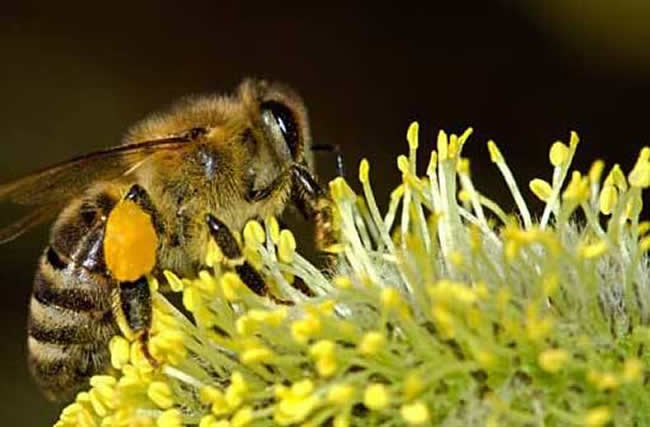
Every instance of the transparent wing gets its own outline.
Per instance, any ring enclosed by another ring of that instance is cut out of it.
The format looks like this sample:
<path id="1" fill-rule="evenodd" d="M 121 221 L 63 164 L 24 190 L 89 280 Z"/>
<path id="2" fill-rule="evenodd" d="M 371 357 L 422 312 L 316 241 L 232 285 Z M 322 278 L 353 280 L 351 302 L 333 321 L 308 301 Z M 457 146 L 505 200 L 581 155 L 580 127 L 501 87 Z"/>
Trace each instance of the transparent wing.
<path id="1" fill-rule="evenodd" d="M 130 144 L 94 152 L 74 158 L 44 169 L 12 182 L 0 186 L 0 207 L 9 203 L 30 206 L 31 210 L 22 217 L 10 224 L 0 228 L 0 244 L 12 240 L 30 228 L 54 218 L 70 198 L 80 195 L 89 185 L 96 181 L 115 179 L 133 170 L 149 159 L 153 154 L 178 151 L 187 147 L 188 138 L 176 137 Z"/>

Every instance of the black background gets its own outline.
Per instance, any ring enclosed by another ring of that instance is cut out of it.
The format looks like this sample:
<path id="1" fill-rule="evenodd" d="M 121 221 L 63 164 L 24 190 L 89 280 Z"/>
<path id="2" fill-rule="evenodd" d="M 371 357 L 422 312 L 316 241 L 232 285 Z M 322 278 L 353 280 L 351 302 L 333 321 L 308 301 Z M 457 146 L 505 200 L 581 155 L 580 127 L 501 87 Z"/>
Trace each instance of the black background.
<path id="1" fill-rule="evenodd" d="M 3 4 L 0 19 L 0 183 L 41 167 L 87 151 L 117 144 L 128 125 L 184 94 L 231 91 L 244 75 L 286 81 L 300 92 L 308 105 L 315 142 L 342 145 L 350 179 L 356 183 L 358 161 L 365 156 L 371 160 L 373 182 L 382 204 L 399 179 L 394 157 L 406 150 L 405 132 L 412 119 L 421 122 L 422 166 L 439 128 L 460 134 L 469 125 L 476 129 L 464 153 L 472 159 L 473 176 L 479 189 L 495 197 L 509 210 L 513 206 L 485 149 L 486 139 L 496 139 L 530 201 L 535 199 L 527 190 L 527 181 L 536 176 L 551 178 L 546 152 L 555 139 L 568 140 L 569 130 L 578 130 L 582 140 L 575 165 L 584 171 L 597 156 L 629 171 L 642 145 L 647 145 L 648 97 L 650 93 L 649 11 L 642 2 L 488 1 L 433 2 L 426 8 L 405 2 L 389 7 L 378 4 L 308 8 L 271 0 L 261 4 L 228 2 L 135 2 L 121 6 L 114 2 Z M 0 248 L 2 351 L 0 358 L 0 418 L 5 425 L 44 425 L 54 421 L 59 407 L 46 403 L 29 379 L 25 364 L 25 323 L 27 302 L 37 258 L 46 239 L 47 227 L 42 228 Z M 333 177 L 332 158 L 319 156 L 323 181 Z"/>

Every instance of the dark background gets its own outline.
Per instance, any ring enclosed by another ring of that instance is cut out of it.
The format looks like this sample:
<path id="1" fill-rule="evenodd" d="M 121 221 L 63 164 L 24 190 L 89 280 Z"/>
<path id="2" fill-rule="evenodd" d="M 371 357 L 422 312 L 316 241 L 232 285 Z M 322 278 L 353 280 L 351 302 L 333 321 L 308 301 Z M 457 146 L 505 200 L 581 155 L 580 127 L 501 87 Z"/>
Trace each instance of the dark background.
<path id="1" fill-rule="evenodd" d="M 650 92 L 649 10 L 639 1 L 617 2 L 616 10 L 604 6 L 608 2 L 550 1 L 486 1 L 434 2 L 428 9 L 402 2 L 393 8 L 379 5 L 318 8 L 287 7 L 281 2 L 210 2 L 146 3 L 134 1 L 127 5 L 88 2 L 66 6 L 58 2 L 3 4 L 0 19 L 0 183 L 73 155 L 117 144 L 128 125 L 184 94 L 232 90 L 243 76 L 265 77 L 291 83 L 303 96 L 309 108 L 315 142 L 341 144 L 351 180 L 356 183 L 358 161 L 365 155 L 371 160 L 373 181 L 382 204 L 399 179 L 394 157 L 406 150 L 405 131 L 415 118 L 421 122 L 421 158 L 426 159 L 440 127 L 459 134 L 470 124 L 476 130 L 464 152 L 470 158 L 477 187 L 511 208 L 514 204 L 502 193 L 502 181 L 488 158 L 485 142 L 491 138 L 499 143 L 529 200 L 534 199 L 525 185 L 533 176 L 551 177 L 546 152 L 555 139 L 567 140 L 571 128 L 579 132 L 582 139 L 575 165 L 584 171 L 597 156 L 606 160 L 609 166 L 618 161 L 628 173 L 642 145 L 647 145 L 648 99 Z M 42 228 L 0 248 L 2 351 L 0 357 L 0 417 L 5 425 L 44 425 L 54 421 L 59 407 L 46 403 L 31 382 L 25 366 L 25 318 L 32 277 L 38 255 L 46 240 L 47 227 Z M 333 175 L 331 157 L 318 157 L 324 181 Z"/>

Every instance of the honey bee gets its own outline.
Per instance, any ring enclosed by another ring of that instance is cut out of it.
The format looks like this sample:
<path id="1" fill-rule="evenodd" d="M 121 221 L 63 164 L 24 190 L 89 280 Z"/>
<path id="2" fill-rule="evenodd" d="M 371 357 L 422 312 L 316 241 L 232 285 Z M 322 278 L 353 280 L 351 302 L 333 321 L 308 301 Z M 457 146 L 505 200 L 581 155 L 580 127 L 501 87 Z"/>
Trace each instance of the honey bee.
<path id="1" fill-rule="evenodd" d="M 317 247 L 323 248 L 333 241 L 329 198 L 314 178 L 310 145 L 311 139 L 306 110 L 299 96 L 288 87 L 259 80 L 244 80 L 233 95 L 187 98 L 163 113 L 152 115 L 130 129 L 122 145 L 84 155 L 43 170 L 0 187 L 0 201 L 31 207 L 28 214 L 0 231 L 0 244 L 12 240 L 34 225 L 56 218 L 34 279 L 28 319 L 28 363 L 31 373 L 46 396 L 52 400 L 66 399 L 83 387 L 91 376 L 109 369 L 108 340 L 119 333 L 145 340 L 151 323 L 152 303 L 146 275 L 159 276 L 163 270 L 170 270 L 187 277 L 195 276 L 201 267 L 210 240 L 214 239 L 226 258 L 241 259 L 242 253 L 232 231 L 240 231 L 248 220 L 281 214 L 288 205 L 293 205 L 315 224 Z M 244 260 L 235 267 L 241 278 L 252 291 L 260 295 L 269 294 L 263 277 Z M 130 261 L 121 258 L 120 254 L 137 252 L 142 239 L 146 245 L 153 246 L 151 261 L 135 267 L 121 268 Z M 122 232 L 124 221 L 110 228 L 109 223 L 119 208 L 122 216 L 134 222 L 135 238 L 132 230 Z M 153 236 L 146 236 L 148 228 Z"/>

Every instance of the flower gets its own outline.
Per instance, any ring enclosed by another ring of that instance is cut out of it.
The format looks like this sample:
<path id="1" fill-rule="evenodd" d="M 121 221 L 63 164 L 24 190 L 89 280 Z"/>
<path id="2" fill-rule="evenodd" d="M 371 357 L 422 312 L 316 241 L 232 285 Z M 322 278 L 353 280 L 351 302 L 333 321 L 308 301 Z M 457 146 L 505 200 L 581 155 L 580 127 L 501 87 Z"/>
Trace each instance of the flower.
<path id="1" fill-rule="evenodd" d="M 554 170 L 550 179 L 534 178 L 529 189 L 546 204 L 538 220 L 530 210 L 503 155 L 493 140 L 488 143 L 489 151 L 515 201 L 517 212 L 508 213 L 476 188 L 462 150 L 472 131 L 457 135 L 440 132 L 425 175 L 417 174 L 418 127 L 415 123 L 407 130 L 408 154 L 397 159 L 403 181 L 391 195 L 387 211 L 380 213 L 370 181 L 370 162 L 363 160 L 358 171 L 363 195 L 356 194 L 342 177 L 329 184 L 339 241 L 330 251 L 337 258 L 332 271 L 322 272 L 301 256 L 290 230 L 281 230 L 274 218 L 249 223 L 243 232 L 243 252 L 251 264 L 258 267 L 278 300 L 292 300 L 291 307 L 251 293 L 213 244 L 205 259 L 209 268 L 193 280 L 165 272 L 172 291 L 181 293 L 187 317 L 157 291 L 157 281 L 150 279 L 155 311 L 149 347 L 160 366 L 151 366 L 138 344 L 116 336 L 110 344 L 112 366 L 118 374 L 93 377 L 89 389 L 63 410 L 56 426 L 245 426 L 268 425 L 448 425 L 650 425 L 650 387 L 647 380 L 650 357 L 650 223 L 639 220 L 643 210 L 642 193 L 648 186 L 650 147 L 643 148 L 636 164 L 628 176 L 615 164 L 601 183 L 606 164 L 598 159 L 587 173 L 569 170 L 580 140 L 572 132 L 569 143 L 555 142 L 548 155 Z M 308 296 L 292 285 L 299 277 L 314 295 Z"/>

